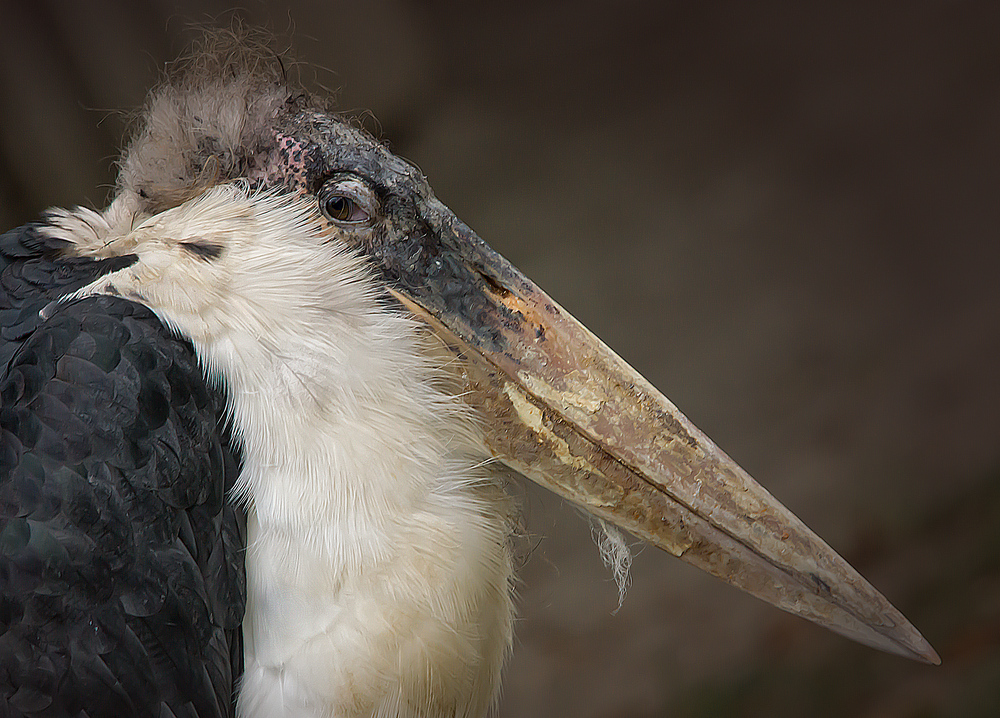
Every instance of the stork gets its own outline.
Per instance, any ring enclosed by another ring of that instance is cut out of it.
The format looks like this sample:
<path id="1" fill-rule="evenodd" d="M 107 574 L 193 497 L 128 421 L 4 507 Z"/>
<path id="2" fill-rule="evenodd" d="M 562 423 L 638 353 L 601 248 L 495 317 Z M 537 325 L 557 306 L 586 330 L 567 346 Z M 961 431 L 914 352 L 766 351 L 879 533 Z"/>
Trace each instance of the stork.
<path id="1" fill-rule="evenodd" d="M 665 397 L 485 243 L 436 199 L 420 172 L 289 82 L 279 63 L 245 42 L 220 42 L 180 64 L 149 100 L 142 125 L 124 156 L 116 195 L 106 210 L 57 210 L 0 238 L 3 379 L 0 540 L 2 593 L 0 671 L 5 716 L 483 716 L 494 703 L 512 632 L 511 506 L 497 473 L 501 465 L 541 483 L 585 510 L 785 610 L 879 649 L 935 664 L 939 658 L 914 627 L 871 585 L 692 425 Z"/>

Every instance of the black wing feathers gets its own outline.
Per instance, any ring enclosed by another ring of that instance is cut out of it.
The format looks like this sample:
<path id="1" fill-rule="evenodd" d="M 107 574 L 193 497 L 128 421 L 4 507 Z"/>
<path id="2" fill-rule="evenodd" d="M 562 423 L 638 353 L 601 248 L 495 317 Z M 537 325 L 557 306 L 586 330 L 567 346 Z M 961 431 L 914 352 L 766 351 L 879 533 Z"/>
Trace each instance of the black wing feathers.
<path id="1" fill-rule="evenodd" d="M 91 262 L 60 271 L 58 259 L 28 253 L 24 247 L 40 243 L 30 230 L 1 237 L 0 304 L 4 332 L 0 346 L 11 356 L 0 384 L 3 404 L 0 414 L 0 716 L 230 716 L 234 681 L 242 669 L 241 624 L 245 597 L 242 517 L 225 495 L 239 471 L 238 461 L 224 435 L 222 394 L 207 386 L 190 344 L 170 334 L 148 309 L 114 297 L 100 297 L 59 305 L 39 317 L 36 310 L 109 270 Z M 56 291 L 43 277 L 61 272 L 64 280 Z M 16 315 L 22 328 L 8 331 L 7 318 Z M 23 262 L 36 262 L 30 272 Z"/>
<path id="2" fill-rule="evenodd" d="M 0 235 L 0 367 L 4 367 L 21 343 L 40 323 L 40 312 L 50 303 L 88 284 L 104 274 L 131 265 L 136 259 L 131 255 L 96 261 L 92 259 L 62 256 L 68 242 L 49 237 L 42 233 L 42 224 L 29 224 Z"/>

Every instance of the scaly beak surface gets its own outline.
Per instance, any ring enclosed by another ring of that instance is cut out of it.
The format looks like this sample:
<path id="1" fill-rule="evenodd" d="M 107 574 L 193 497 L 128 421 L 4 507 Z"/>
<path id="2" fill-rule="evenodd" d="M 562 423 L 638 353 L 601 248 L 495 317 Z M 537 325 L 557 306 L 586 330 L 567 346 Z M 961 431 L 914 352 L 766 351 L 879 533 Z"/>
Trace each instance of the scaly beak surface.
<path id="1" fill-rule="evenodd" d="M 484 418 L 486 441 L 495 456 L 519 472 L 597 516 L 774 605 L 869 646 L 925 662 L 939 664 L 938 655 L 910 622 L 852 567 L 724 453 L 639 374 L 434 199 L 427 218 L 435 238 L 434 256 L 424 271 L 414 265 L 393 291 L 398 300 L 424 320 L 461 360 L 468 400 Z"/>

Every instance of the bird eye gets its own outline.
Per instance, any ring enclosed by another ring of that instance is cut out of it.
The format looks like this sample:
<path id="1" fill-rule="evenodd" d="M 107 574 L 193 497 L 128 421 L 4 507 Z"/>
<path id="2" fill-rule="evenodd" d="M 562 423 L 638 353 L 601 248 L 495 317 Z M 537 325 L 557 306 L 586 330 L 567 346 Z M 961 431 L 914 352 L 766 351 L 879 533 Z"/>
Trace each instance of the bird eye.
<path id="1" fill-rule="evenodd" d="M 353 200 L 347 197 L 339 195 L 334 195 L 327 198 L 324 203 L 324 213 L 332 220 L 343 222 L 355 222 L 362 221 L 368 218 L 367 213 L 356 205 Z"/>
<path id="2" fill-rule="evenodd" d="M 324 215 L 334 223 L 342 225 L 354 225 L 366 223 L 370 221 L 375 210 L 375 199 L 374 194 L 368 186 L 358 178 L 352 177 L 332 179 L 323 185 L 318 194 L 319 206 Z"/>

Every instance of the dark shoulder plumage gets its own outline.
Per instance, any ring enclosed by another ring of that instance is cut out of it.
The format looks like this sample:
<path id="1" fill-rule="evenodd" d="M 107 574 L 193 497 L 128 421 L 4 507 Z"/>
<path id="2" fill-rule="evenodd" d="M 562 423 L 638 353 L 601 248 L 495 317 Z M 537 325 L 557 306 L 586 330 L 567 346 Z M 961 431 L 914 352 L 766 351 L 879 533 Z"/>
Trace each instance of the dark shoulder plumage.
<path id="1" fill-rule="evenodd" d="M 0 235 L 0 372 L 6 367 L 13 353 L 21 344 L 41 323 L 41 312 L 50 303 L 76 290 L 108 272 L 123 268 L 134 260 L 130 257 L 118 257 L 101 260 L 66 256 L 68 241 L 49 235 L 45 230 L 46 222 L 37 222 L 20 227 Z"/>
<path id="2" fill-rule="evenodd" d="M 0 423 L 0 602 L 0 696 L 11 715 L 86 716 L 232 715 L 232 682 L 241 670 L 240 624 L 244 600 L 241 517 L 225 496 L 238 471 L 237 460 L 223 435 L 223 399 L 206 385 L 190 345 L 169 334 L 149 310 L 117 298 L 101 297 L 60 305 L 15 352 L 0 384 L 3 401 Z"/>

